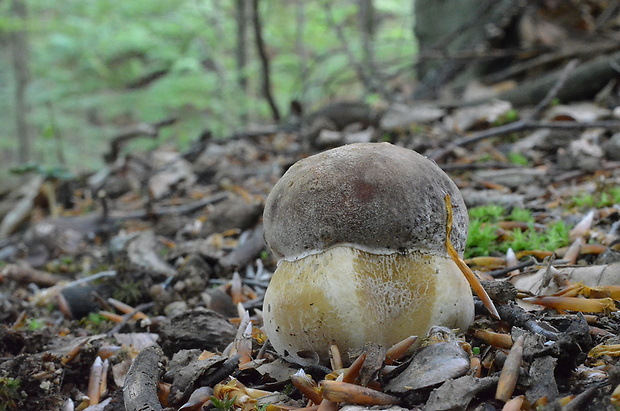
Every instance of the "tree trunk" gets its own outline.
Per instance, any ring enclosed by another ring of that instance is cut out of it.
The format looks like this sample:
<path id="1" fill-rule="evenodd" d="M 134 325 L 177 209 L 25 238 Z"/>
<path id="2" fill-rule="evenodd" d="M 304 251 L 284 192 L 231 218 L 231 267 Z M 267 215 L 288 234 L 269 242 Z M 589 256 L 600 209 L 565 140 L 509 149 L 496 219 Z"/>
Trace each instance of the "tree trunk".
<path id="1" fill-rule="evenodd" d="M 12 12 L 16 19 L 21 22 L 22 27 L 11 34 L 11 38 L 13 66 L 16 85 L 15 90 L 15 104 L 16 136 L 18 140 L 19 153 L 18 158 L 21 163 L 25 163 L 31 160 L 31 140 L 28 123 L 29 105 L 27 99 L 27 90 L 30 79 L 30 75 L 28 63 L 29 57 L 28 36 L 26 27 L 27 9 L 25 0 L 12 0 Z"/>
<path id="2" fill-rule="evenodd" d="M 439 90 L 448 83 L 457 83 L 461 85 L 478 76 L 488 61 L 482 61 L 452 58 L 448 57 L 464 51 L 475 51 L 482 52 L 489 49 L 489 41 L 492 36 L 503 31 L 505 27 L 524 6 L 517 0 L 454 0 L 448 1 L 426 0 L 415 0 L 415 13 L 416 21 L 414 33 L 419 43 L 420 55 L 416 68 L 420 83 L 413 97 L 421 99 L 433 99 L 438 97 Z M 432 58 L 435 52 L 448 56 L 444 58 Z"/>
<path id="3" fill-rule="evenodd" d="M 308 78 L 307 78 L 309 69 L 308 62 L 308 50 L 307 50 L 304 37 L 305 37 L 306 18 L 305 9 L 305 0 L 296 0 L 295 4 L 296 8 L 295 19 L 296 26 L 295 41 L 295 49 L 296 53 L 299 58 L 299 71 L 301 79 L 301 93 L 298 99 L 303 106 L 306 101 L 305 101 L 308 84 Z"/>
<path id="4" fill-rule="evenodd" d="M 375 23 L 375 12 L 373 2 L 372 0 L 359 0 L 359 24 L 362 40 L 362 48 L 363 52 L 362 63 L 366 72 L 370 76 L 374 76 L 374 51 Z"/>
<path id="5" fill-rule="evenodd" d="M 241 99 L 243 106 L 242 111 L 240 114 L 240 121 L 245 126 L 248 121 L 247 105 L 246 104 L 247 99 L 248 77 L 246 72 L 247 60 L 247 24 L 248 20 L 247 15 L 246 0 L 236 0 L 235 7 L 236 29 L 236 35 L 237 33 L 235 55 L 236 59 L 237 79 L 239 87 L 241 91 Z"/>

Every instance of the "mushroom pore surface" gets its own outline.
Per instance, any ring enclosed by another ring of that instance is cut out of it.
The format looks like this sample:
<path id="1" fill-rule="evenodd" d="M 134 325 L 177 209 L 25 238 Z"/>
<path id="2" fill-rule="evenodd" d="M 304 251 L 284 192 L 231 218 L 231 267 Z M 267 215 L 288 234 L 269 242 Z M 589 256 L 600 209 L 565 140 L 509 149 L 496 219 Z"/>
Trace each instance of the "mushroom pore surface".
<path id="1" fill-rule="evenodd" d="M 281 257 L 291 260 L 322 251 L 336 245 L 345 244 L 355 248 L 381 254 L 402 253 L 414 250 L 424 250 L 434 254 L 445 255 L 446 213 L 444 198 L 447 193 L 451 196 L 453 212 L 452 243 L 459 254 L 463 253 L 467 236 L 468 220 L 467 211 L 459 190 L 449 177 L 432 161 L 414 151 L 387 143 L 363 143 L 343 146 L 300 160 L 292 166 L 275 185 L 266 202 L 264 213 L 265 239 L 271 249 Z"/>
<path id="2" fill-rule="evenodd" d="M 472 323 L 474 315 L 473 300 L 469 285 L 452 259 L 416 251 L 406 254 L 374 254 L 344 246 L 337 246 L 319 254 L 314 254 L 295 261 L 281 260 L 265 295 L 263 313 L 265 330 L 274 348 L 279 354 L 300 364 L 326 363 L 329 357 L 328 346 L 335 343 L 343 354 L 360 349 L 369 342 L 388 347 L 412 335 L 424 336 L 433 325 L 465 329 Z"/>

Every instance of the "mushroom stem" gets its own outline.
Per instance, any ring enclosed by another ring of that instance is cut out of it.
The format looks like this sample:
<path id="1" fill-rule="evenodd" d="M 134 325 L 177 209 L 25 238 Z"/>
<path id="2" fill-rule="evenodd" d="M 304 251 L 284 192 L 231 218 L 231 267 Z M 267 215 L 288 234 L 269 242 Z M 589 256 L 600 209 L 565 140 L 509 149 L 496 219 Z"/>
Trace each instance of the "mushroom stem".
<path id="1" fill-rule="evenodd" d="M 474 291 L 494 318 L 499 319 L 501 318 L 493 302 L 475 274 L 467 265 L 458 254 L 451 242 L 452 221 L 453 217 L 451 199 L 450 195 L 446 194 L 444 198 L 445 200 L 447 214 L 446 233 L 446 246 L 448 254 L 460 269 Z"/>

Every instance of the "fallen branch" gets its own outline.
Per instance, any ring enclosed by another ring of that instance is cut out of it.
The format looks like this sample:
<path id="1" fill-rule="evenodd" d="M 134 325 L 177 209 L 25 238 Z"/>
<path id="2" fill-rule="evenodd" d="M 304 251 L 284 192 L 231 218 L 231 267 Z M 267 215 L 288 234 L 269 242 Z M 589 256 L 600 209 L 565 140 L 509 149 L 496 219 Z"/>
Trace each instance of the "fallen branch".
<path id="1" fill-rule="evenodd" d="M 125 379 L 123 387 L 123 396 L 125 408 L 129 411 L 159 411 L 163 410 L 157 395 L 157 384 L 164 370 L 164 364 L 165 358 L 162 350 L 157 344 L 143 349 L 134 360 Z"/>
<path id="2" fill-rule="evenodd" d="M 555 84 L 539 102 L 531 113 L 526 117 L 511 123 L 485 130 L 466 137 L 455 140 L 446 147 L 442 149 L 437 150 L 428 157 L 438 163 L 449 154 L 457 147 L 468 145 L 490 137 L 532 129 L 548 128 L 565 129 L 606 128 L 620 128 L 620 121 L 580 122 L 556 122 L 540 121 L 536 120 L 545 109 L 549 107 L 552 102 L 561 91 L 571 77 L 571 73 L 576 70 L 577 60 L 571 60 L 567 65 L 557 79 Z"/>
<path id="3" fill-rule="evenodd" d="M 565 87 L 557 94 L 557 98 L 564 102 L 579 100 L 593 96 L 598 92 L 612 79 L 617 77 L 617 73 L 613 67 L 613 63 L 620 61 L 620 51 L 609 55 L 604 55 L 589 61 L 582 64 L 569 76 Z M 555 72 L 530 81 L 526 81 L 517 88 L 501 93 L 496 97 L 499 99 L 509 101 L 516 106 L 532 105 L 544 98 L 545 94 L 549 92 L 563 75 L 563 71 L 559 73 Z"/>
<path id="4" fill-rule="evenodd" d="M 154 123 L 140 123 L 134 124 L 121 131 L 118 135 L 114 137 L 110 143 L 110 151 L 104 155 L 104 160 L 108 163 L 113 163 L 118 157 L 123 146 L 129 141 L 135 138 L 143 136 L 154 138 L 158 136 L 161 128 L 175 124 L 178 119 L 173 117 Z"/>

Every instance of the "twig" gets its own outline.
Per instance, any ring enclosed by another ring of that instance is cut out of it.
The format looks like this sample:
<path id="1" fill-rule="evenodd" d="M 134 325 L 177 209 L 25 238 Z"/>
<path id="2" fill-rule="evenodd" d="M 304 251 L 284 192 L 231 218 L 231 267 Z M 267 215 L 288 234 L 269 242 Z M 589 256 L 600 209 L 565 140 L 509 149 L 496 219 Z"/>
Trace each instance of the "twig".
<path id="1" fill-rule="evenodd" d="M 153 123 L 140 123 L 134 124 L 122 130 L 118 135 L 114 137 L 110 143 L 110 151 L 104 154 L 104 160 L 108 163 L 113 163 L 118 157 L 123 146 L 129 141 L 135 138 L 144 136 L 154 138 L 158 136 L 161 128 L 175 124 L 177 120 L 176 116 Z"/>
<path id="2" fill-rule="evenodd" d="M 154 306 L 154 302 L 147 303 L 141 304 L 137 306 L 131 311 L 123 315 L 122 321 L 120 322 L 107 332 L 107 336 L 112 336 L 120 331 L 137 313 L 148 309 Z"/>
<path id="3" fill-rule="evenodd" d="M 533 257 L 528 260 L 513 266 L 491 271 L 485 274 L 492 276 L 494 278 L 503 276 L 513 271 L 528 267 L 538 263 L 538 261 Z"/>
<path id="4" fill-rule="evenodd" d="M 369 92 L 377 92 L 384 96 L 388 94 L 381 86 L 378 81 L 374 81 L 373 76 L 368 75 L 368 74 L 363 66 L 356 58 L 353 52 L 349 46 L 350 42 L 346 38 L 341 25 L 336 22 L 332 12 L 331 1 L 325 1 L 323 4 L 330 27 L 334 27 L 336 34 L 357 76 Z"/>
<path id="5" fill-rule="evenodd" d="M 558 95 L 559 91 L 563 88 L 566 82 L 577 66 L 579 61 L 577 59 L 573 59 L 567 64 L 561 73 L 556 83 L 549 91 L 543 99 L 536 105 L 534 109 L 530 115 L 525 118 L 524 121 L 527 122 L 536 118 L 546 109 L 550 106 L 554 98 Z"/>
<path id="6" fill-rule="evenodd" d="M 572 130 L 596 128 L 605 128 L 609 129 L 620 128 L 620 121 L 609 121 L 587 122 L 565 121 L 552 122 L 546 121 L 535 121 L 533 120 L 525 121 L 520 120 L 515 122 L 485 130 L 474 134 L 468 137 L 459 139 L 444 149 L 437 151 L 428 156 L 437 163 L 457 147 L 464 146 L 492 137 L 515 132 L 536 129 L 557 129 Z"/>
<path id="7" fill-rule="evenodd" d="M 512 325 L 524 328 L 533 333 L 541 335 L 546 339 L 555 341 L 559 339 L 559 334 L 542 327 L 537 322 L 534 314 L 527 312 L 516 303 L 512 301 L 506 304 L 501 304 L 497 305 L 498 312 L 500 313 L 502 319 Z"/>
<path id="8" fill-rule="evenodd" d="M 281 118 L 280 113 L 272 94 L 271 86 L 270 65 L 262 33 L 262 25 L 259 8 L 259 0 L 252 0 L 252 15 L 253 25 L 257 50 L 262 66 L 262 92 L 270 107 L 274 121 L 278 122 Z"/>

